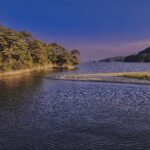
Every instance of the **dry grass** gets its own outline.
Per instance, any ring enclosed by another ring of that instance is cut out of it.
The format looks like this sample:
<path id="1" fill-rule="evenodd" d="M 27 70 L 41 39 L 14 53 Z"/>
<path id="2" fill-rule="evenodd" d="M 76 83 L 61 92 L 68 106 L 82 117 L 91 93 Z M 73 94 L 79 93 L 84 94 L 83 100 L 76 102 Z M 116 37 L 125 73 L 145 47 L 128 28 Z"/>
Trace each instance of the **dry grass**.
<path id="1" fill-rule="evenodd" d="M 64 75 L 64 77 L 69 77 L 73 78 L 71 77 L 76 78 L 86 78 L 89 77 L 87 78 L 92 77 L 132 77 L 133 76 L 134 77 L 139 76 L 137 77 L 141 76 L 139 77 L 144 76 L 150 76 L 150 72 L 114 72 L 110 73 L 100 73 L 86 74 L 74 74 Z"/>
<path id="2" fill-rule="evenodd" d="M 150 73 L 139 73 L 141 74 L 136 73 L 134 74 L 126 74 L 121 77 L 131 78 L 140 79 L 146 80 L 150 80 Z"/>

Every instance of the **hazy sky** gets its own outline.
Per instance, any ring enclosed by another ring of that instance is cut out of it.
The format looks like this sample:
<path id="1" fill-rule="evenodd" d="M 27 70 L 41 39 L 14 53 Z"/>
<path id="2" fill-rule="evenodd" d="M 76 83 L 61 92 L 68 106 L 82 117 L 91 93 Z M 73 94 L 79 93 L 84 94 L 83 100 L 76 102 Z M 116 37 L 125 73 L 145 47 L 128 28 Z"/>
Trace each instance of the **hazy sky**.
<path id="1" fill-rule="evenodd" d="M 136 52 L 150 45 L 150 0 L 0 0 L 0 23 L 6 26 L 19 30 L 26 30 L 32 32 L 34 36 L 45 41 L 50 42 L 57 42 L 63 45 L 69 49 L 75 48 L 79 48 L 81 51 L 82 60 L 100 59 L 108 56 L 123 55 L 131 54 Z"/>

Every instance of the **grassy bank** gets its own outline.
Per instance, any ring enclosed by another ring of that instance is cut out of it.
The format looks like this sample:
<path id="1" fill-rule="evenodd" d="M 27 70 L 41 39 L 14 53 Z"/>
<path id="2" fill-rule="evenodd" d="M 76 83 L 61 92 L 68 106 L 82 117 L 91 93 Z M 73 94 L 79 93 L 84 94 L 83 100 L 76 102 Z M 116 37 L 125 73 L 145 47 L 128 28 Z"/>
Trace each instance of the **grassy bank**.
<path id="1" fill-rule="evenodd" d="M 150 76 L 150 72 L 112 72 L 108 73 L 98 73 L 84 74 L 75 74 L 61 75 L 61 77 L 66 78 L 72 78 L 76 79 L 81 78 L 87 79 L 85 78 L 92 78 L 107 77 L 125 77 L 140 76 Z"/>
<path id="2" fill-rule="evenodd" d="M 126 74 L 121 77 L 132 78 L 145 80 L 150 80 L 150 73 L 134 73 L 130 74 Z"/>
<path id="3" fill-rule="evenodd" d="M 62 80 L 80 81 L 95 82 L 101 82 L 118 83 L 133 84 L 137 84 L 150 85 L 150 72 L 119 72 L 115 73 L 101 73 L 85 74 L 72 74 L 58 75 L 50 77 L 51 79 Z"/>

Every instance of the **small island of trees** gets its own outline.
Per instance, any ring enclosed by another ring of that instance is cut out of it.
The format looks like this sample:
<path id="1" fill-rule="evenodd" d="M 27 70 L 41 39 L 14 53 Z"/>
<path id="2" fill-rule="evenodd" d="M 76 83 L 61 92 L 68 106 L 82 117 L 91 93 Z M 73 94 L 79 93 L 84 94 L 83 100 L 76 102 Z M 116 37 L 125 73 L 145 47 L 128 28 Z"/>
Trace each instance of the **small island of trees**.
<path id="1" fill-rule="evenodd" d="M 50 43 L 48 44 L 39 40 L 35 39 L 31 34 L 25 31 L 18 32 L 14 30 L 5 27 L 1 25 L 0 26 L 0 72 L 2 72 L 23 69 L 27 69 L 41 66 L 45 66 L 51 64 L 52 66 L 56 66 L 62 68 L 67 68 L 70 66 L 74 66 L 80 63 L 79 54 L 80 56 L 79 50 L 76 49 L 69 51 L 62 46 L 55 43 Z"/>

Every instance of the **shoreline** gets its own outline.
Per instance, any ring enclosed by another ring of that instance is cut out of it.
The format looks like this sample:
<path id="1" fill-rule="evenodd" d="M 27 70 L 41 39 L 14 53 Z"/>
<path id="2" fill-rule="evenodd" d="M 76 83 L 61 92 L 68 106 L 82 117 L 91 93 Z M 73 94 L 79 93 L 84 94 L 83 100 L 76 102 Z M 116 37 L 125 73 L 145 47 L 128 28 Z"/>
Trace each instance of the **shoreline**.
<path id="1" fill-rule="evenodd" d="M 150 85 L 150 80 L 134 78 L 129 78 L 126 76 L 130 75 L 128 76 L 135 74 L 145 75 L 149 74 L 150 76 L 150 72 L 118 72 L 116 73 L 101 73 L 85 74 L 77 74 L 63 75 L 59 75 L 50 77 L 50 79 L 58 80 L 79 81 L 95 82 L 99 82 L 116 83 L 133 84 L 137 84 Z"/>
<path id="2" fill-rule="evenodd" d="M 38 66 L 33 68 L 25 69 L 13 70 L 15 71 L 11 70 L 13 71 L 4 72 L 0 72 L 0 77 L 4 77 L 13 76 L 20 75 L 24 73 L 28 73 L 34 71 L 39 71 L 48 70 L 52 71 L 50 70 L 54 71 L 52 70 L 67 69 L 68 70 L 75 69 L 75 66 L 66 66 L 60 67 L 56 65 L 50 64 L 48 65 L 42 66 Z"/>

